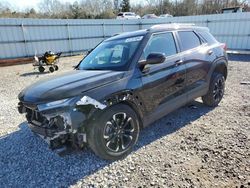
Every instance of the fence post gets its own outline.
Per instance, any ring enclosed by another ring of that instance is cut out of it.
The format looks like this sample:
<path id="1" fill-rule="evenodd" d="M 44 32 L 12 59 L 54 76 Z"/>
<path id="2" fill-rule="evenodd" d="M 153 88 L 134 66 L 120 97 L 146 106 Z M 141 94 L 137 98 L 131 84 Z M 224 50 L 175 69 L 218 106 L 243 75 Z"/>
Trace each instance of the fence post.
<path id="1" fill-rule="evenodd" d="M 208 27 L 209 20 L 207 18 L 206 23 L 206 27 Z"/>
<path id="2" fill-rule="evenodd" d="M 142 23 L 140 19 L 139 24 L 139 30 L 143 29 L 142 28 Z"/>
<path id="3" fill-rule="evenodd" d="M 71 39 L 69 25 L 68 21 L 67 19 L 67 24 L 66 24 L 68 36 L 68 38 L 69 50 L 71 57 L 72 55 L 72 46 L 71 41 L 72 43 Z"/>
<path id="4" fill-rule="evenodd" d="M 24 46 L 26 54 L 26 58 L 27 57 L 29 56 L 27 46 L 27 41 L 26 40 L 24 27 L 23 23 L 19 26 L 21 26 L 23 36 L 24 42 Z"/>
<path id="5" fill-rule="evenodd" d="M 103 38 L 104 40 L 106 36 L 105 35 L 105 23 L 103 21 L 102 26 L 103 34 Z"/>
<path id="6" fill-rule="evenodd" d="M 124 23 L 122 23 L 122 32 L 124 32 Z"/>

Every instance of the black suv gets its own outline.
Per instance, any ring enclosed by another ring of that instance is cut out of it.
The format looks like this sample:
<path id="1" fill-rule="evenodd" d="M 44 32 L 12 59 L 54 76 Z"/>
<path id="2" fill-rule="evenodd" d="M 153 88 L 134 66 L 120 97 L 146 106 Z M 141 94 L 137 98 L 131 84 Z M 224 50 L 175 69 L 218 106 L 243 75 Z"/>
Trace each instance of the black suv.
<path id="1" fill-rule="evenodd" d="M 227 56 L 225 50 L 225 44 L 219 43 L 209 32 L 208 28 L 185 24 L 168 24 L 154 26 L 149 29 L 120 34 L 105 40 L 96 47 L 76 66 L 74 70 L 65 74 L 37 82 L 23 90 L 19 95 L 19 103 L 18 108 L 20 113 L 25 113 L 31 130 L 40 135 L 49 142 L 51 148 L 55 149 L 70 144 L 70 146 L 82 147 L 87 144 L 97 155 L 105 159 L 114 160 L 124 157 L 130 152 L 137 141 L 141 129 L 170 112 L 182 106 L 196 98 L 201 97 L 204 103 L 209 106 L 217 106 L 223 97 L 225 84 L 227 76 Z"/>

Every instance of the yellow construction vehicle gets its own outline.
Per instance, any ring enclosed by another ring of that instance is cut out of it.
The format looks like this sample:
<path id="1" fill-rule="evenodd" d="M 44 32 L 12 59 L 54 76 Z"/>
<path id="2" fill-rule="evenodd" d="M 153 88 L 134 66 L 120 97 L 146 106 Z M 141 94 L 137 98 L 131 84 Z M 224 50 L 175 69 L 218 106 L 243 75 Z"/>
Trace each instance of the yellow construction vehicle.
<path id="1" fill-rule="evenodd" d="M 48 52 L 45 52 L 43 56 L 40 57 L 34 56 L 34 61 L 33 65 L 34 67 L 38 67 L 39 72 L 44 72 L 45 70 L 45 66 L 48 66 L 49 67 L 49 71 L 52 72 L 57 71 L 59 67 L 58 67 L 57 63 L 59 62 L 59 57 L 60 57 L 62 53 L 60 52 L 61 53 L 56 53 L 56 54 L 50 51 L 46 51 Z"/>

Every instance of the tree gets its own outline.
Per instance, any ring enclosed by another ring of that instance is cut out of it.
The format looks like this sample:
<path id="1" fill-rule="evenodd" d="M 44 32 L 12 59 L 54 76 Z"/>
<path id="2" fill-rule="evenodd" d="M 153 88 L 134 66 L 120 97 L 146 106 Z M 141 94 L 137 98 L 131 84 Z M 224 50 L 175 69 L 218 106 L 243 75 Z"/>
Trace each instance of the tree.
<path id="1" fill-rule="evenodd" d="M 163 3 L 163 13 L 165 14 L 169 14 L 173 15 L 175 10 L 174 11 L 174 7 L 173 3 L 168 0 L 164 0 Z"/>
<path id="2" fill-rule="evenodd" d="M 0 17 L 5 18 L 48 18 L 71 19 L 83 19 L 87 18 L 89 19 L 100 18 L 98 19 L 107 18 L 114 18 L 118 11 L 124 11 L 122 12 L 132 11 L 142 16 L 149 13 L 153 13 L 157 15 L 163 14 L 170 14 L 176 16 L 196 15 L 209 14 L 213 14 L 221 12 L 222 7 L 223 8 L 235 6 L 240 6 L 244 7 L 245 11 L 250 11 L 249 0 L 144 0 L 144 3 L 141 3 L 141 1 L 137 1 L 137 3 L 130 6 L 130 0 L 77 0 L 73 3 L 68 2 L 64 2 L 64 3 L 60 0 L 40 0 L 41 2 L 38 10 L 32 9 L 34 8 L 19 11 L 12 7 L 8 2 L 0 0 Z"/>
<path id="3" fill-rule="evenodd" d="M 129 12 L 131 7 L 130 6 L 130 1 L 128 0 L 123 0 L 121 4 L 121 11 L 124 12 Z"/>
<path id="4" fill-rule="evenodd" d="M 119 10 L 119 0 L 114 0 L 114 9 L 117 13 Z"/>
<path id="5" fill-rule="evenodd" d="M 58 0 L 43 0 L 43 1 L 39 3 L 39 7 L 41 11 L 42 12 L 49 15 L 49 16 L 56 15 L 60 14 L 61 11 L 63 6 L 65 6 Z"/>
<path id="6" fill-rule="evenodd" d="M 70 5 L 70 9 L 72 13 L 74 19 L 76 19 L 80 18 L 81 14 L 81 8 L 76 0 L 73 4 L 74 5 Z"/>
<path id="7" fill-rule="evenodd" d="M 33 14 L 33 15 L 37 14 L 34 8 L 32 8 L 29 10 L 29 14 Z"/>

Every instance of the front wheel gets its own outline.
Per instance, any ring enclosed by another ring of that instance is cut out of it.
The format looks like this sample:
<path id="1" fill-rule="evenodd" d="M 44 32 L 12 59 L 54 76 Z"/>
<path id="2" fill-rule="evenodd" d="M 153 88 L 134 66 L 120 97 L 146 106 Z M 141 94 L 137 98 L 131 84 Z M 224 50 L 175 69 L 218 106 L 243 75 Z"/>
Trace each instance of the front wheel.
<path id="1" fill-rule="evenodd" d="M 38 69 L 40 73 L 42 73 L 46 70 L 45 69 L 43 66 L 38 66 L 40 67 Z"/>
<path id="2" fill-rule="evenodd" d="M 104 159 L 111 160 L 116 160 L 120 159 L 124 157 L 132 151 L 133 147 L 138 140 L 139 132 L 139 121 L 137 115 L 129 106 L 122 104 L 118 104 L 107 109 L 103 111 L 99 118 L 92 123 L 94 124 L 89 124 L 88 139 L 89 146 L 93 150 L 95 154 Z"/>
<path id="3" fill-rule="evenodd" d="M 225 80 L 224 76 L 220 73 L 214 73 L 212 76 L 210 84 L 208 93 L 204 96 L 202 97 L 203 103 L 207 105 L 208 106 L 214 107 L 218 105 L 222 99 L 224 94 L 225 86 Z"/>

